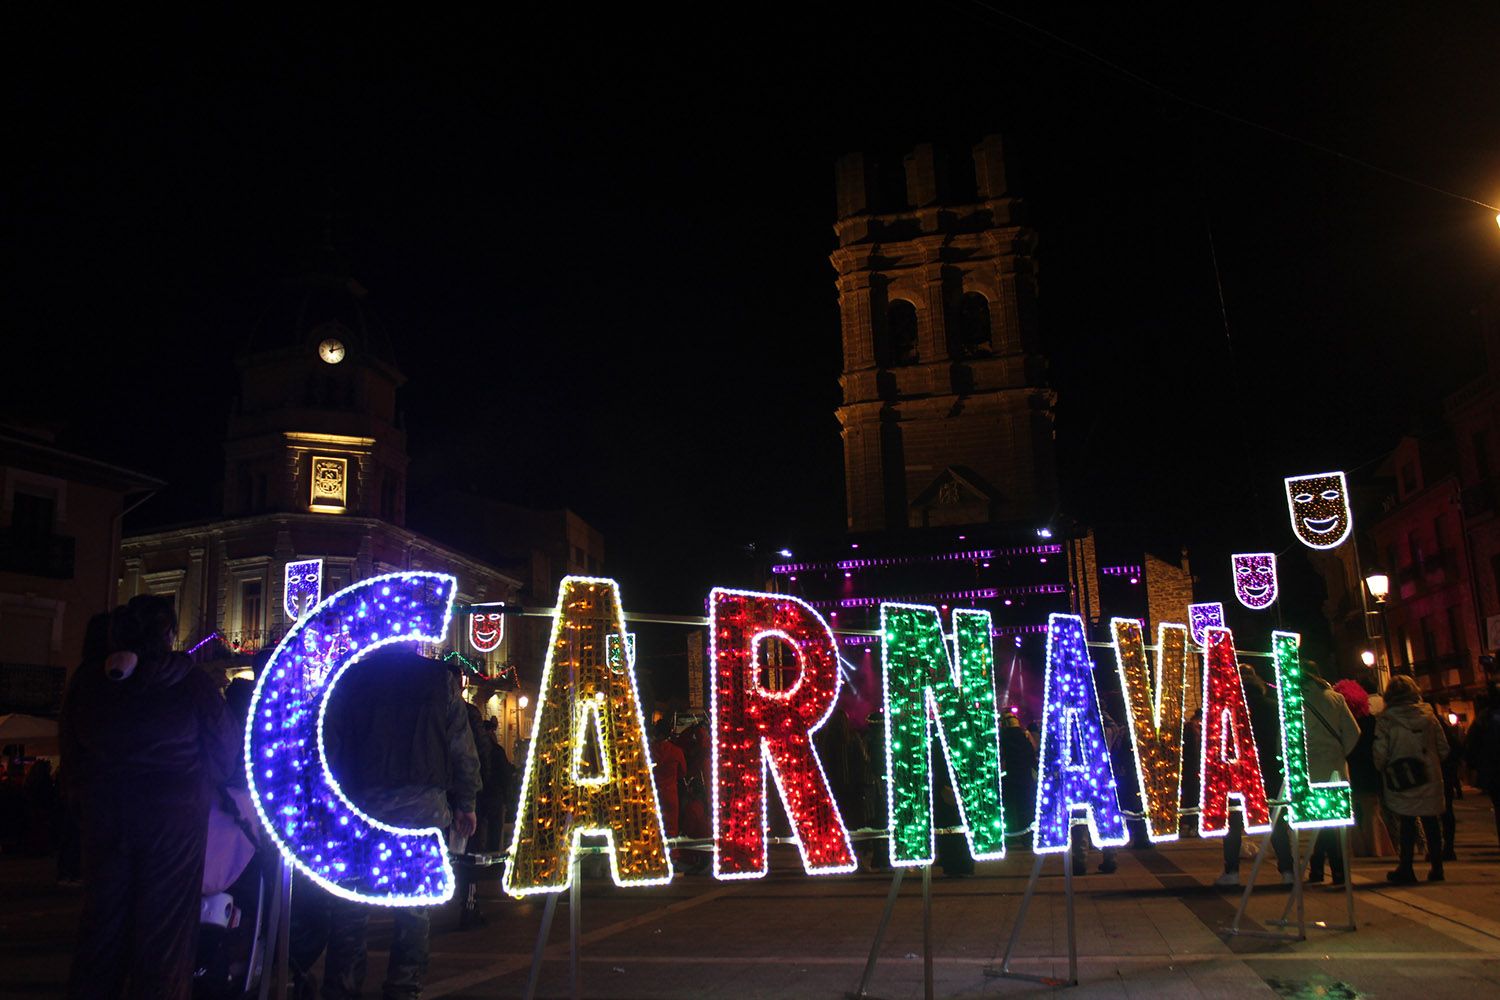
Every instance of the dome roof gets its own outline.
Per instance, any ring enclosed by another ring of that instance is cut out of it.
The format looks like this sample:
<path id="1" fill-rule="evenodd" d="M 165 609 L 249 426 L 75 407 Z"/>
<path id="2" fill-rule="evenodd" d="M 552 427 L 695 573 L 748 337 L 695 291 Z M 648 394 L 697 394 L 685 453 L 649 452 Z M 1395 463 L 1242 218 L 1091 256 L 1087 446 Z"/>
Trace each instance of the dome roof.
<path id="1" fill-rule="evenodd" d="M 244 354 L 250 355 L 291 350 L 311 350 L 324 339 L 339 339 L 349 351 L 395 365 L 393 345 L 388 332 L 369 302 L 367 290 L 343 268 L 330 252 L 325 259 L 294 277 L 283 282 L 253 326 Z"/>

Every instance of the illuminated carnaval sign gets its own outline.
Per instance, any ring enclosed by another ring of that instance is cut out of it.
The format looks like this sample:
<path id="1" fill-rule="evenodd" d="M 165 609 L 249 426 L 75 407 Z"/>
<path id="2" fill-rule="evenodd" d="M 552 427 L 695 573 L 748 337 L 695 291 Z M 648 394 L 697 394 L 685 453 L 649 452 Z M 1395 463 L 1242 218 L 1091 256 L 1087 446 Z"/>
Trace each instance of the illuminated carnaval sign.
<path id="1" fill-rule="evenodd" d="M 1138 781 L 1143 793 L 1149 838 L 1155 843 L 1177 841 L 1181 787 L 1188 631 L 1182 624 L 1159 624 L 1155 670 L 1149 662 L 1139 620 L 1115 618 L 1111 624 L 1114 651 L 1125 698 Z"/>
<path id="2" fill-rule="evenodd" d="M 307 612 L 282 641 L 258 679 L 246 740 L 246 771 L 256 807 L 283 855 L 318 884 L 347 899 L 390 906 L 434 904 L 453 895 L 453 875 L 442 830 L 398 828 L 363 813 L 341 790 L 323 747 L 322 719 L 331 691 L 374 649 L 395 642 L 438 643 L 446 638 L 456 584 L 450 575 L 412 572 L 375 577 L 340 591 Z M 583 838 L 602 839 L 619 886 L 663 885 L 674 877 L 619 589 L 609 578 L 565 577 L 560 586 L 503 883 L 510 894 L 553 893 L 568 889 Z M 814 742 L 835 707 L 842 683 L 835 636 L 818 611 L 794 596 L 716 588 L 709 594 L 714 875 L 721 880 L 759 878 L 769 871 L 768 799 L 778 794 L 808 874 L 851 872 L 857 866 L 853 847 Z M 973 858 L 1005 856 L 1002 770 L 990 615 L 985 611 L 888 602 L 880 608 L 890 861 L 897 866 L 925 866 L 935 859 L 934 799 L 940 786 L 950 786 Z M 1118 846 L 1128 839 L 1084 622 L 1074 614 L 1049 616 L 1033 849 L 1040 854 L 1067 851 L 1074 826 L 1084 825 L 1096 846 Z M 1110 637 L 1149 835 L 1158 843 L 1177 838 L 1190 638 L 1186 625 L 1161 624 L 1153 651 L 1138 620 L 1113 619 Z M 1244 687 L 1230 630 L 1205 623 L 1199 829 L 1205 837 L 1226 834 L 1230 808 L 1240 808 L 1250 833 L 1269 828 L 1269 808 Z M 1298 635 L 1277 631 L 1273 639 L 1293 826 L 1345 825 L 1352 820 L 1348 782 L 1309 773 Z"/>
<path id="3" fill-rule="evenodd" d="M 335 895 L 358 902 L 390 906 L 431 905 L 451 898 L 455 884 L 443 830 L 411 829 L 385 824 L 364 813 L 349 800 L 330 771 L 323 742 L 323 714 L 334 687 L 355 670 L 361 659 L 377 648 L 399 642 L 441 642 L 447 633 L 456 583 L 454 577 L 433 573 L 402 573 L 370 578 L 340 591 L 302 617 L 284 637 L 258 678 L 250 709 L 245 742 L 245 767 L 251 795 L 265 827 L 287 859 L 314 881 Z"/>

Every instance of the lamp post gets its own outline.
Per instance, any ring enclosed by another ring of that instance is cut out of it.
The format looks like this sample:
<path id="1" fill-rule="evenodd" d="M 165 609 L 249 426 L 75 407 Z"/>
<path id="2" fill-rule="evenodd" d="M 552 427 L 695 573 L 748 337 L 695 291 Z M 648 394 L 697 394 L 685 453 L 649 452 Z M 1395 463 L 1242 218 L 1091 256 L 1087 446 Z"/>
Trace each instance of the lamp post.
<path id="1" fill-rule="evenodd" d="M 1375 570 L 1366 576 L 1365 584 L 1371 597 L 1375 600 L 1381 624 L 1386 656 L 1386 675 L 1379 686 L 1383 689 L 1394 670 L 1394 658 L 1389 631 L 1386 607 L 1389 594 L 1389 578 L 1385 573 Z"/>

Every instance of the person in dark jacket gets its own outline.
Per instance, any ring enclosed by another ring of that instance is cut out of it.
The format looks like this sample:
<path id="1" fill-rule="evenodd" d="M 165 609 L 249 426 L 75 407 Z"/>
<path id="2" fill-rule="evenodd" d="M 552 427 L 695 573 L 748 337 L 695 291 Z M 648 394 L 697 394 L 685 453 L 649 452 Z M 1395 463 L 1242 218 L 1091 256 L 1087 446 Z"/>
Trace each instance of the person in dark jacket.
<path id="1" fill-rule="evenodd" d="M 1495 816 L 1497 839 L 1500 839 L 1500 684 L 1491 680 L 1487 695 L 1480 706 L 1465 738 L 1465 756 L 1470 766 L 1475 770 L 1480 788 L 1490 797 Z"/>
<path id="2" fill-rule="evenodd" d="M 142 594 L 111 614 L 108 656 L 81 664 L 70 683 L 59 728 L 65 769 L 80 810 L 84 901 L 69 987 L 69 997 L 117 997 L 128 988 L 128 996 L 178 998 L 190 997 L 202 886 L 210 798 L 235 769 L 236 748 L 217 685 L 186 656 L 172 651 L 178 623 L 169 600 Z"/>
<path id="3" fill-rule="evenodd" d="M 1459 773 L 1459 766 L 1463 760 L 1464 738 L 1463 732 L 1447 718 L 1447 711 L 1436 712 L 1439 724 L 1443 731 L 1448 749 L 1441 766 L 1444 787 L 1445 811 L 1440 815 L 1443 849 L 1443 861 L 1456 861 L 1455 845 L 1456 821 L 1453 804 L 1456 798 L 1461 799 L 1462 795 Z"/>
<path id="4" fill-rule="evenodd" d="M 1019 719 L 1012 711 L 1003 712 L 1000 733 L 1001 759 L 1004 774 L 1001 786 L 1004 818 L 1008 838 L 1025 837 L 1030 828 L 1035 814 L 1038 758 L 1035 748 L 1027 737 Z"/>
<path id="5" fill-rule="evenodd" d="M 1398 867 L 1387 874 L 1387 880 L 1396 884 L 1415 884 L 1418 880 L 1413 870 L 1416 827 L 1420 820 L 1429 845 L 1431 864 L 1428 882 L 1444 881 L 1444 868 L 1439 818 L 1443 805 L 1441 762 L 1449 753 L 1443 732 L 1430 706 L 1423 700 L 1415 680 L 1408 675 L 1395 675 L 1385 691 L 1385 709 L 1379 716 L 1372 756 L 1383 775 L 1385 805 L 1399 818 L 1400 848 Z"/>
<path id="6" fill-rule="evenodd" d="M 1372 756 L 1377 718 L 1372 714 L 1368 693 L 1357 681 L 1345 679 L 1335 683 L 1334 688 L 1343 695 L 1359 729 L 1359 738 L 1348 757 L 1349 777 L 1356 826 L 1351 833 L 1351 849 L 1356 857 L 1386 858 L 1395 856 L 1395 848 L 1385 824 L 1380 803 L 1381 777 Z"/>
<path id="7" fill-rule="evenodd" d="M 502 835 L 506 817 L 506 805 L 513 798 L 514 768 L 504 750 L 497 741 L 498 723 L 494 718 L 483 722 L 483 735 L 476 748 L 484 767 L 484 780 L 478 800 L 480 828 L 476 833 L 474 851 L 492 853 L 500 851 Z"/>
<path id="8" fill-rule="evenodd" d="M 376 820 L 407 828 L 437 828 L 449 831 L 451 840 L 466 839 L 476 831 L 480 767 L 459 680 L 444 664 L 399 647 L 386 647 L 370 655 L 359 667 L 359 684 L 338 684 L 325 709 L 325 753 L 329 768 L 352 801 Z M 292 961 L 301 984 L 299 996 L 311 992 L 310 966 L 317 960 L 326 926 L 327 954 L 322 996 L 327 1000 L 360 997 L 366 970 L 368 907 L 330 894 L 308 882 L 299 882 L 293 901 L 302 896 L 301 913 L 294 912 Z M 431 907 L 392 908 L 393 931 L 383 995 L 387 998 L 419 998 L 428 965 Z"/>

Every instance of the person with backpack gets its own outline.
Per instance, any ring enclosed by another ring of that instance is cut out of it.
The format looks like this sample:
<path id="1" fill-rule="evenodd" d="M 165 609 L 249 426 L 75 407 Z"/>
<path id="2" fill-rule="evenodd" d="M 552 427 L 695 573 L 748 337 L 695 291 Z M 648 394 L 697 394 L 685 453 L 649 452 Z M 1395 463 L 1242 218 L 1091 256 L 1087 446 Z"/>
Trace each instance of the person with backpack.
<path id="1" fill-rule="evenodd" d="M 1407 675 L 1395 675 L 1383 695 L 1386 707 L 1378 719 L 1372 757 L 1382 773 L 1385 805 L 1399 820 L 1399 865 L 1386 876 L 1390 883 L 1408 885 L 1419 882 L 1413 869 L 1417 822 L 1422 824 L 1432 858 L 1428 882 L 1444 881 L 1442 837 L 1438 817 L 1444 810 L 1444 795 L 1441 765 L 1449 750 L 1441 727 L 1429 704 L 1423 701 L 1415 680 Z"/>

